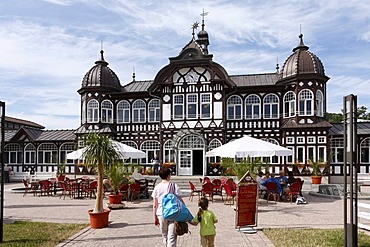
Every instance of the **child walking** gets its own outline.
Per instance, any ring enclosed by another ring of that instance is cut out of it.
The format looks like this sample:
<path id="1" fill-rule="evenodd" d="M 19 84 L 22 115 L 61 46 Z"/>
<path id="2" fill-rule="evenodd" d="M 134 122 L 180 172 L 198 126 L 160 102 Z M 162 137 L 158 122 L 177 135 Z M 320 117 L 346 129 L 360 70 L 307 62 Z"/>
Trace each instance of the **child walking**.
<path id="1" fill-rule="evenodd" d="M 204 247 L 214 247 L 215 237 L 216 233 L 215 226 L 214 224 L 218 222 L 218 220 L 214 213 L 208 209 L 209 202 L 207 198 L 201 198 L 198 203 L 199 209 L 198 213 L 190 223 L 196 226 L 199 222 L 200 224 L 200 228 L 201 246 Z"/>

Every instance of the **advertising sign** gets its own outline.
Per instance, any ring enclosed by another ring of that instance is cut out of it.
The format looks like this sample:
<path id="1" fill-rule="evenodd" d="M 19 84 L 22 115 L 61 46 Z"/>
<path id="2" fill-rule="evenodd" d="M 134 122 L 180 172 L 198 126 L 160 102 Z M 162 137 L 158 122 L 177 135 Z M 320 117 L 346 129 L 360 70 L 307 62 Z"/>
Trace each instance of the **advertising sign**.
<path id="1" fill-rule="evenodd" d="M 244 176 L 238 183 L 237 198 L 236 221 L 236 227 L 251 226 L 257 226 L 257 213 L 258 191 L 257 184 L 249 174 Z"/>

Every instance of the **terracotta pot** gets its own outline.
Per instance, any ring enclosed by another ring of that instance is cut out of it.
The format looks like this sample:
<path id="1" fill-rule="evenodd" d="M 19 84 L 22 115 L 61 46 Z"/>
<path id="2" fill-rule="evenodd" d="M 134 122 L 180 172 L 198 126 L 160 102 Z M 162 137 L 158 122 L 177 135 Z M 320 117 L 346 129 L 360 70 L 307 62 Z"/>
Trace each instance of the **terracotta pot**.
<path id="1" fill-rule="evenodd" d="M 59 181 L 60 182 L 65 180 L 66 175 L 62 174 L 57 176 L 57 181 Z"/>
<path id="2" fill-rule="evenodd" d="M 120 193 L 118 194 L 109 194 L 109 203 L 112 204 L 121 204 L 122 202 L 122 194 Z"/>
<path id="3" fill-rule="evenodd" d="M 321 184 L 321 182 L 322 176 L 311 176 L 312 182 L 312 184 Z"/>
<path id="4" fill-rule="evenodd" d="M 108 209 L 104 209 L 104 212 L 98 213 L 93 213 L 93 210 L 89 210 L 88 212 L 90 216 L 90 224 L 91 228 L 103 228 L 108 226 L 108 222 L 110 210 Z"/>

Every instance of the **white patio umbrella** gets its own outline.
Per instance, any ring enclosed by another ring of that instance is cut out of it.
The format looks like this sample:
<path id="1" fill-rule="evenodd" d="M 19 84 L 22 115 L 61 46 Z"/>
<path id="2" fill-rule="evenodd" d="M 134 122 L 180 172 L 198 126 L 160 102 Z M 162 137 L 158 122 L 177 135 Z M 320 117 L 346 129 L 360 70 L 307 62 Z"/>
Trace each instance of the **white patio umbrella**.
<path id="1" fill-rule="evenodd" d="M 292 155 L 292 150 L 286 148 L 278 145 L 273 144 L 269 142 L 258 139 L 248 136 L 243 137 L 235 140 L 214 149 L 206 153 L 206 157 L 210 157 L 214 156 L 235 158 L 236 157 L 260 157 L 281 156 L 287 156 Z"/>
<path id="2" fill-rule="evenodd" d="M 142 151 L 124 144 L 123 143 L 112 140 L 112 144 L 114 148 L 115 148 L 119 155 L 121 159 L 132 158 L 144 158 L 146 157 L 146 153 Z M 76 159 L 82 160 L 84 159 L 83 155 L 85 150 L 86 150 L 86 146 L 82 148 L 67 154 L 67 159 L 78 160 Z"/>

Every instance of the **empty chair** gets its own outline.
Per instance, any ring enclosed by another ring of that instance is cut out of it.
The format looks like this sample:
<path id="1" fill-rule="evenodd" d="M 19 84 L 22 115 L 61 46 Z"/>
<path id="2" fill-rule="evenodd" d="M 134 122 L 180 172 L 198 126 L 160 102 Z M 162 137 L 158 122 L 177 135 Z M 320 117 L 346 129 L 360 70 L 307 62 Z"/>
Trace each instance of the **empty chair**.
<path id="1" fill-rule="evenodd" d="M 138 183 L 133 183 L 129 185 L 129 191 L 131 202 L 133 202 L 136 196 L 138 199 L 140 203 L 140 184 Z"/>
<path id="2" fill-rule="evenodd" d="M 50 196 L 52 191 L 51 190 L 51 182 L 48 180 L 41 180 L 39 181 L 40 191 L 40 196 L 42 196 L 44 194 L 48 196 Z"/>
<path id="3" fill-rule="evenodd" d="M 289 196 L 291 204 L 293 200 L 294 195 L 296 197 L 297 197 L 300 191 L 301 183 L 299 182 L 296 182 L 292 183 L 289 187 L 289 191 L 288 189 L 287 195 Z"/>
<path id="4" fill-rule="evenodd" d="M 62 189 L 62 193 L 60 197 L 61 200 L 62 196 L 64 196 L 63 200 L 64 198 L 65 200 L 66 195 L 68 194 L 68 195 L 71 199 L 73 195 L 74 197 L 74 188 L 71 187 L 70 184 L 67 183 L 63 181 L 61 181 L 60 184 Z"/>
<path id="5" fill-rule="evenodd" d="M 211 183 L 211 181 L 209 177 L 204 177 L 203 182 L 204 183 Z"/>
<path id="6" fill-rule="evenodd" d="M 224 201 L 224 203 L 225 205 L 229 203 L 229 205 L 233 205 L 235 201 L 236 191 L 232 191 L 232 189 L 230 185 L 229 184 L 225 184 L 223 187 L 225 190 L 226 197 Z"/>
<path id="7" fill-rule="evenodd" d="M 226 184 L 227 180 L 228 180 L 227 177 L 221 177 L 220 180 L 222 185 Z"/>
<path id="8" fill-rule="evenodd" d="M 192 200 L 194 195 L 198 195 L 198 199 L 200 199 L 200 194 L 201 196 L 202 190 L 200 189 L 196 189 L 194 185 L 190 180 L 189 182 L 191 191 L 190 193 L 189 200 L 193 201 Z"/>
<path id="9" fill-rule="evenodd" d="M 209 200 L 213 202 L 213 184 L 209 182 L 208 183 L 204 183 L 202 186 L 202 195 L 205 197 L 209 196 Z"/>
<path id="10" fill-rule="evenodd" d="M 82 192 L 86 194 L 86 196 L 89 196 L 89 198 L 96 197 L 97 184 L 97 180 L 93 180 L 93 181 L 86 186 L 85 186 L 82 188 Z"/>
<path id="11" fill-rule="evenodd" d="M 214 179 L 212 180 L 213 188 L 213 195 L 220 195 L 223 202 L 222 186 L 222 183 L 220 179 Z"/>

